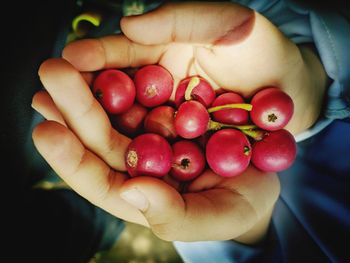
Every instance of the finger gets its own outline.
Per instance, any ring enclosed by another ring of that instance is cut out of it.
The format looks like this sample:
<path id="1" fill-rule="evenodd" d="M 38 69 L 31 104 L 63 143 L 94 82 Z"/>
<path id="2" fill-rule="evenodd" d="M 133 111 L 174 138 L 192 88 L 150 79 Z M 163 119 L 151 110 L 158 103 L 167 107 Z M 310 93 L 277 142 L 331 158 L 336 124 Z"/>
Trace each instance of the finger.
<path id="1" fill-rule="evenodd" d="M 143 177 L 136 177 L 129 180 L 124 184 L 120 190 L 120 196 L 127 202 L 143 213 L 154 234 L 164 240 L 169 240 L 173 239 L 176 240 L 175 233 L 178 226 L 176 222 L 176 219 L 183 218 L 185 213 L 185 203 L 181 196 L 175 189 L 165 182 L 159 179 L 145 176 Z M 177 223 L 180 223 L 180 219 Z"/>
<path id="2" fill-rule="evenodd" d="M 175 179 L 171 176 L 168 174 L 163 177 L 163 181 L 179 192 L 181 191 L 183 187 L 183 183 L 182 183 Z"/>
<path id="3" fill-rule="evenodd" d="M 91 152 L 84 147 L 76 136 L 66 127 L 58 123 L 51 121 L 45 121 L 34 128 L 32 136 L 34 143 L 38 151 L 58 175 L 74 190 L 79 194 L 91 202 L 101 207 L 114 215 L 123 219 L 141 224 L 147 225 L 141 213 L 120 198 L 118 190 L 127 177 L 124 174 L 113 171 L 108 165 Z"/>
<path id="4" fill-rule="evenodd" d="M 38 112 L 47 120 L 51 120 L 59 123 L 65 126 L 66 126 L 66 124 L 63 118 L 63 117 L 57 108 L 49 94 L 45 91 L 43 90 L 38 92 L 33 96 L 32 103 L 32 107 Z"/>
<path id="5" fill-rule="evenodd" d="M 148 64 L 155 64 L 160 59 L 165 47 L 162 45 L 148 46 L 134 43 L 124 36 L 120 35 L 116 35 L 114 36 L 109 36 L 98 39 L 89 39 L 79 40 L 71 43 L 66 46 L 63 51 L 62 56 L 80 71 L 94 71 L 106 68 L 119 68 L 136 67 Z"/>
<path id="6" fill-rule="evenodd" d="M 246 173 L 238 177 L 231 179 L 234 181 L 226 180 L 226 185 L 223 183 L 214 188 L 199 192 L 182 194 L 182 196 L 172 187 L 160 180 L 153 178 L 141 177 L 132 179 L 125 182 L 120 191 L 122 198 L 143 212 L 153 232 L 159 237 L 165 240 L 198 241 L 199 240 L 225 240 L 240 236 L 254 226 L 255 223 L 261 219 L 272 206 L 277 198 L 278 194 L 278 190 L 272 194 L 277 183 L 274 175 L 270 175 L 262 176 L 261 172 L 254 169 L 249 168 Z M 215 227 L 212 226 L 215 221 Z"/>
<path id="7" fill-rule="evenodd" d="M 297 66 L 300 59 L 300 53 L 297 47 L 288 39 L 268 20 L 260 14 L 256 14 L 255 19 L 254 27 L 250 35 L 239 45 L 204 47 L 197 47 L 195 50 L 195 55 L 197 59 L 198 67 L 204 69 L 212 74 L 210 76 L 222 87 L 229 90 L 234 90 L 247 96 L 252 94 L 247 94 L 247 90 L 254 90 L 258 87 L 270 85 L 286 86 L 290 86 L 293 81 L 291 81 L 291 67 Z M 234 77 L 234 82 L 231 81 Z"/>
<path id="8" fill-rule="evenodd" d="M 177 3 L 167 4 L 149 13 L 139 16 L 133 16 L 123 17 L 121 21 L 121 28 L 124 34 L 130 39 L 138 43 L 149 45 L 160 44 L 164 44 L 172 42 L 188 42 L 206 44 L 230 44 L 239 42 L 249 34 L 254 24 L 254 12 L 246 7 L 232 3 L 205 3 L 198 2 L 194 3 Z"/>
<path id="9" fill-rule="evenodd" d="M 78 71 L 66 61 L 62 59 L 49 59 L 42 64 L 39 70 L 40 79 L 64 118 L 68 126 L 74 131 L 85 146 L 95 153 L 105 161 L 112 167 L 118 170 L 125 170 L 124 155 L 127 147 L 131 140 L 113 129 L 106 113 L 102 107 L 94 97 L 88 85 Z"/>
<path id="10" fill-rule="evenodd" d="M 205 172 L 196 178 L 187 186 L 186 190 L 189 192 L 198 192 L 203 191 L 214 188 L 216 186 L 222 182 L 225 178 L 214 173 L 209 170 L 206 170 Z"/>
<path id="11" fill-rule="evenodd" d="M 175 240 L 182 241 L 191 241 L 221 239 L 229 239 L 242 233 L 251 227 L 253 220 L 257 217 L 253 209 L 242 196 L 225 189 L 210 190 L 198 193 L 189 193 L 182 196 L 172 187 L 160 180 L 148 177 L 141 177 L 128 180 L 121 189 L 121 196 L 122 198 L 142 211 L 155 235 L 164 240 L 171 241 Z M 200 232 L 195 235 L 194 231 Z M 214 221 L 216 227 L 212 226 Z M 235 225 L 239 226 L 239 230 Z"/>

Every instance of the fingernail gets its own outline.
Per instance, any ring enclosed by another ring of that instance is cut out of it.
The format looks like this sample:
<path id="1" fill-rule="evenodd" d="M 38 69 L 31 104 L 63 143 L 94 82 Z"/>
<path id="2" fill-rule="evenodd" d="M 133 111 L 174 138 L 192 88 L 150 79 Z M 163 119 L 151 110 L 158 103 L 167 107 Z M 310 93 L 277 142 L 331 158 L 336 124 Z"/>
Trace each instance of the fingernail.
<path id="1" fill-rule="evenodd" d="M 135 207 L 143 212 L 146 211 L 149 205 L 149 203 L 143 193 L 142 193 L 138 190 L 134 188 L 123 192 L 120 194 L 121 198 L 131 205 Z"/>

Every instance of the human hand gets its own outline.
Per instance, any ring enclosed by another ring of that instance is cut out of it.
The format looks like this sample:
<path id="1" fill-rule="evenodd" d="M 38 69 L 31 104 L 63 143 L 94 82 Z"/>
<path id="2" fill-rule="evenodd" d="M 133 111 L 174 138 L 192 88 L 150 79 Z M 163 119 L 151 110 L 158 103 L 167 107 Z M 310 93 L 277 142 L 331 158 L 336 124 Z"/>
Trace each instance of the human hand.
<path id="1" fill-rule="evenodd" d="M 232 178 L 222 178 L 208 170 L 188 186 L 188 193 L 181 194 L 169 185 L 155 178 L 139 177 L 130 179 L 115 170 L 124 170 L 123 154 L 130 140 L 112 129 L 105 112 L 93 97 L 86 82 L 79 72 L 91 72 L 105 68 L 125 68 L 157 63 L 167 68 L 177 81 L 188 75 L 201 75 L 210 81 L 214 87 L 237 91 L 249 97 L 261 86 L 278 85 L 293 98 L 295 105 L 295 114 L 287 128 L 294 133 L 301 131 L 311 125 L 317 118 L 323 93 L 317 91 L 323 81 L 315 81 L 314 73 L 322 70 L 315 56 L 306 49 L 300 49 L 287 39 L 268 21 L 260 15 L 235 4 L 225 3 L 185 3 L 165 6 L 146 15 L 125 18 L 120 22 L 125 36 L 111 36 L 96 40 L 84 40 L 73 43 L 64 49 L 63 56 L 69 63 L 61 59 L 52 59 L 43 63 L 39 72 L 42 81 L 52 99 L 45 93 L 39 93 L 34 97 L 33 106 L 53 121 L 47 121 L 37 126 L 33 134 L 35 144 L 39 151 L 58 174 L 75 190 L 96 205 L 125 220 L 149 226 L 156 235 L 167 240 L 220 240 L 236 238 L 247 242 L 256 241 L 265 231 L 273 206 L 279 195 L 279 183 L 276 174 L 264 174 L 251 167 L 242 175 Z M 128 204 L 119 195 L 125 199 L 129 196 Z"/>

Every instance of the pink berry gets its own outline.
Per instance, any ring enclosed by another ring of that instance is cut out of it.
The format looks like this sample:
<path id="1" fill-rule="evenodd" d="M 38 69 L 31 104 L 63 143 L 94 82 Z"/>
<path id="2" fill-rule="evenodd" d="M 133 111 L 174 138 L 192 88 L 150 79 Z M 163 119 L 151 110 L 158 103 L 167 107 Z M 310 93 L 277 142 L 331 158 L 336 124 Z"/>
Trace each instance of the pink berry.
<path id="1" fill-rule="evenodd" d="M 206 146 L 206 157 L 208 164 L 213 171 L 219 175 L 225 177 L 231 177 L 236 176 L 240 174 L 245 171 L 248 166 L 250 162 L 251 156 L 251 146 L 249 141 L 245 135 L 241 132 L 237 130 L 231 129 L 223 129 L 214 133 L 209 140 Z"/>
<path id="2" fill-rule="evenodd" d="M 125 159 L 126 167 L 128 172 L 131 177 L 140 176 L 147 176 L 162 177 L 166 175 L 171 169 L 172 157 L 172 150 L 170 144 L 161 136 L 157 134 L 150 133 L 146 133 L 135 137 L 129 145 L 126 152 Z"/>
<path id="3" fill-rule="evenodd" d="M 120 114 L 115 115 L 111 115 L 110 118 L 112 125 L 119 131 L 125 135 L 131 137 L 141 133 L 143 130 L 143 123 L 148 111 L 145 107 L 137 103 L 134 103 L 127 111 Z"/>
<path id="4" fill-rule="evenodd" d="M 134 84 L 132 80 L 128 75 L 123 72 L 119 70 L 113 69 L 107 69 L 98 74 L 96 78 L 93 83 L 92 91 L 97 99 L 106 111 L 111 114 L 118 114 L 126 111 L 133 105 L 135 98 L 136 93 Z"/>
<path id="5" fill-rule="evenodd" d="M 205 158 L 203 153 L 200 147 L 195 143 L 191 141 L 184 140 L 176 142 L 172 145 L 173 153 L 173 162 L 172 167 L 170 172 L 171 176 L 179 181 L 188 181 L 192 180 L 198 176 L 202 173 L 205 167 Z"/>
<path id="6" fill-rule="evenodd" d="M 136 98 L 138 102 L 147 107 L 153 107 L 158 106 L 168 101 L 172 93 L 173 87 L 173 79 L 171 74 L 163 67 L 159 65 L 148 65 L 141 68 L 135 73 L 134 80 L 135 85 L 136 89 Z"/>
<path id="7" fill-rule="evenodd" d="M 268 132 L 261 141 L 257 141 L 253 144 L 252 157 L 252 162 L 254 166 L 263 171 L 268 172 L 278 172 L 286 169 L 291 166 L 295 159 L 297 150 L 295 139 L 291 133 L 284 129 L 280 129 L 282 130 Z"/>
<path id="8" fill-rule="evenodd" d="M 187 88 L 190 81 L 193 77 L 197 77 L 199 81 L 199 83 L 193 89 L 190 94 L 191 95 L 191 99 L 193 99 L 200 102 L 207 108 L 211 105 L 216 95 L 214 90 L 212 87 L 204 78 L 195 76 L 190 76 L 180 81 L 175 94 L 175 103 L 176 107 L 180 107 L 178 106 L 185 101 L 185 93 Z"/>
<path id="9" fill-rule="evenodd" d="M 175 123 L 174 121 L 176 131 L 178 135 L 186 139 L 192 139 L 197 137 L 205 133 L 208 129 L 209 118 L 209 114 L 206 109 L 201 103 L 196 101 L 191 100 L 185 102 L 181 104 L 176 114 L 175 119 Z"/>
<path id="10" fill-rule="evenodd" d="M 261 128 L 265 130 L 272 131 L 278 130 L 284 128 L 292 117 L 294 109 L 294 105 L 292 100 L 290 96 L 286 93 L 279 89 L 274 87 L 270 87 L 262 90 L 256 93 L 251 100 L 252 108 L 250 116 L 254 124 Z"/>
<path id="11" fill-rule="evenodd" d="M 146 132 L 151 133 L 156 133 L 164 137 L 169 140 L 176 139 L 177 135 L 174 124 L 175 116 L 175 109 L 170 106 L 162 105 L 152 109 L 147 115 L 144 121 L 144 127 Z"/>
<path id="12" fill-rule="evenodd" d="M 236 125 L 245 124 L 248 122 L 248 118 L 249 116 L 248 111 L 241 109 L 225 109 L 211 113 L 213 114 L 213 119 L 216 121 L 226 124 L 234 124 Z M 222 94 L 217 97 L 216 98 L 212 104 L 212 107 L 224 105 L 228 104 L 241 103 L 245 103 L 243 97 L 236 93 L 232 92 L 228 92 Z"/>

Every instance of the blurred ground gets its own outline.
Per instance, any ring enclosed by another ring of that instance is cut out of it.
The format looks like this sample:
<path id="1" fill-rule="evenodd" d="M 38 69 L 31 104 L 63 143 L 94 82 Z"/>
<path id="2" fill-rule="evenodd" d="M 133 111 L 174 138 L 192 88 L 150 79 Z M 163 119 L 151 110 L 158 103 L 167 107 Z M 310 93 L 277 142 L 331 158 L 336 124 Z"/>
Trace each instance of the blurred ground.
<path id="1" fill-rule="evenodd" d="M 181 263 L 183 262 L 177 253 L 172 243 L 164 241 L 156 237 L 149 229 L 142 226 L 130 223 L 126 223 L 126 226 L 118 241 L 115 244 L 111 250 L 98 253 L 90 263 L 114 263 L 118 262 L 127 263 Z"/>

